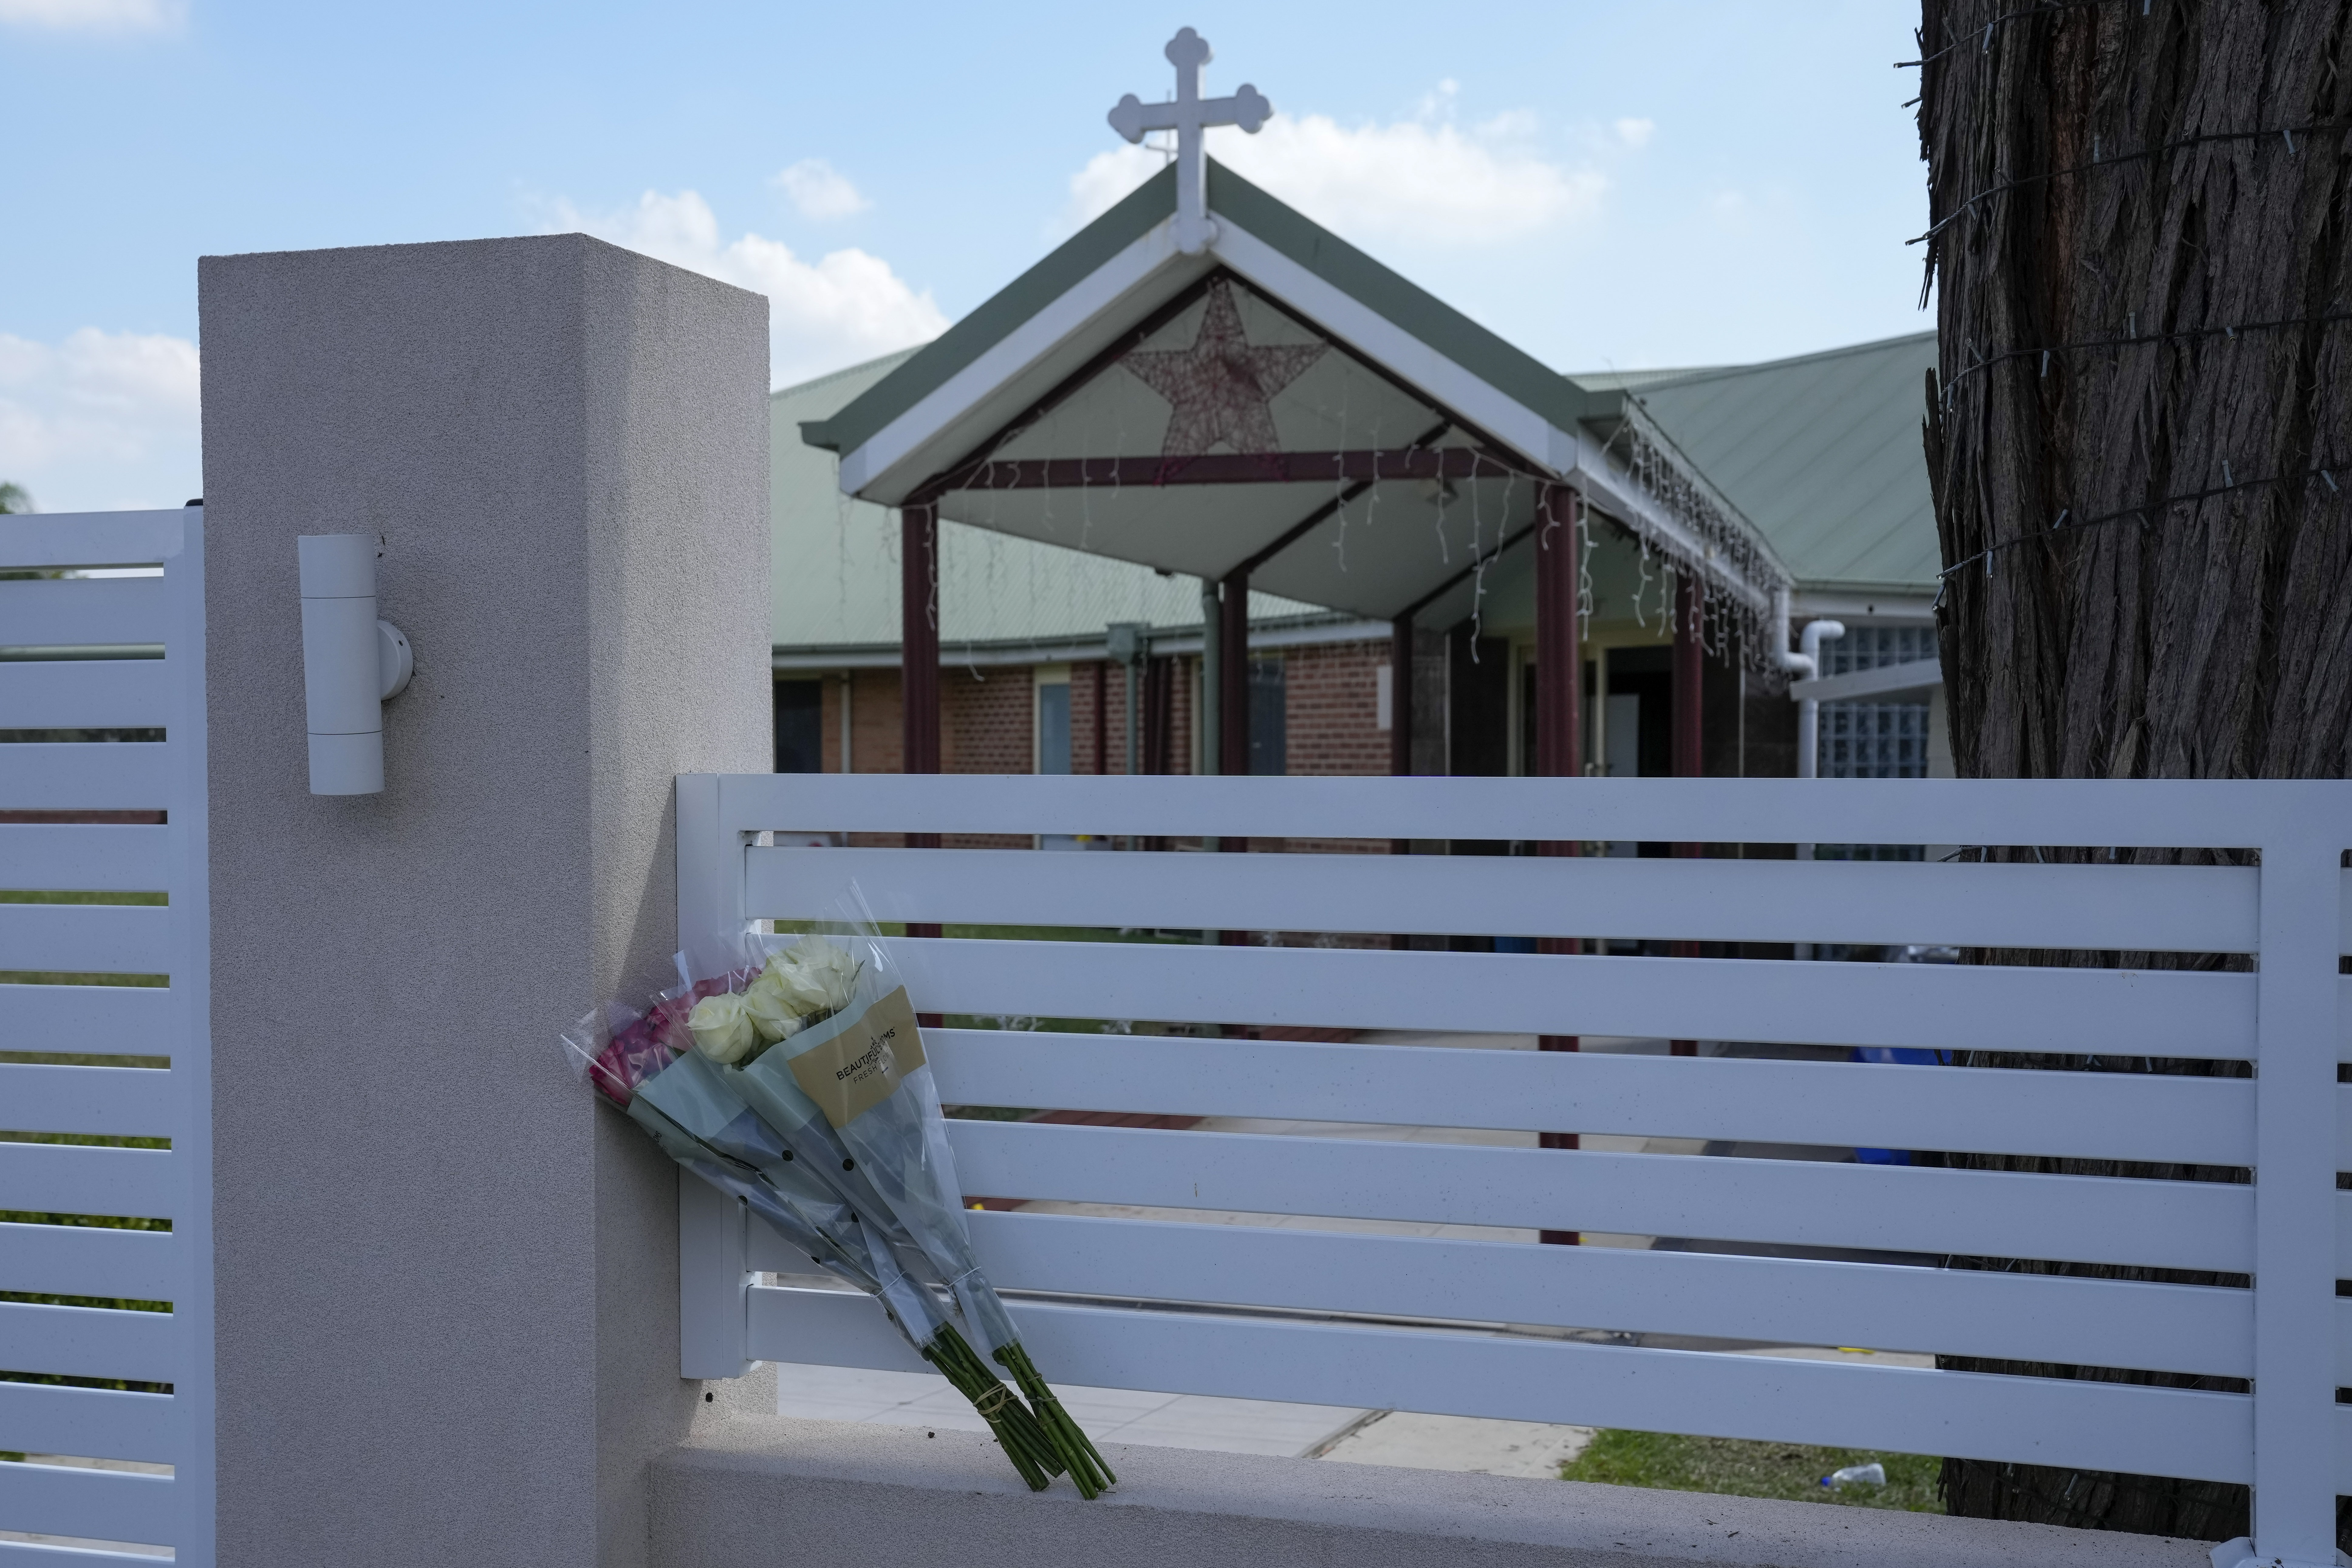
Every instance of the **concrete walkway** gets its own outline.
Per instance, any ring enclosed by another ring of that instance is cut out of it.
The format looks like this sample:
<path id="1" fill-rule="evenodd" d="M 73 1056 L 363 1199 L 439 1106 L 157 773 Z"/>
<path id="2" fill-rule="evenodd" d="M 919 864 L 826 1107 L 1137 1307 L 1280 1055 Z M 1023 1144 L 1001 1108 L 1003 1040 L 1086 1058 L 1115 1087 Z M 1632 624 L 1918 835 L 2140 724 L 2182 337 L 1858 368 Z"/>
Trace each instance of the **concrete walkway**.
<path id="1" fill-rule="evenodd" d="M 1375 1413 L 1361 1409 L 1056 1384 L 1066 1409 L 1095 1440 L 1270 1456 L 1304 1457 L 1338 1441 Z M 987 1425 L 945 1380 L 937 1374 L 777 1363 L 779 1415 L 978 1432 Z"/>
<path id="2" fill-rule="evenodd" d="M 1056 1388 L 1067 1410 L 1097 1441 L 1475 1473 L 1549 1478 L 1591 1440 L 1591 1427 L 1063 1385 Z M 778 1415 L 793 1417 L 971 1432 L 985 1431 L 985 1422 L 937 1374 L 776 1363 Z"/>

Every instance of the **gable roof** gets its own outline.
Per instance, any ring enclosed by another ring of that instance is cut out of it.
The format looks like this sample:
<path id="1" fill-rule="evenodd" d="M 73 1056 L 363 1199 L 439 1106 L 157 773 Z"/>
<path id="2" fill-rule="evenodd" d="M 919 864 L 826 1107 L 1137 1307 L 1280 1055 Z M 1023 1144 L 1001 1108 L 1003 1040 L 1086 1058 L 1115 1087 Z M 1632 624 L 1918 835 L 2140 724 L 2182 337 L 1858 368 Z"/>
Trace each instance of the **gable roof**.
<path id="1" fill-rule="evenodd" d="M 1228 276 L 1413 406 L 1423 440 L 1494 454 L 1497 464 L 1393 483 L 1314 525 L 1312 488 L 1332 494 L 1337 471 L 1300 469 L 1229 488 L 1213 507 L 1177 501 L 1186 480 L 1056 479 L 1054 458 L 1118 468 L 1141 453 L 1097 446 L 1018 454 L 1040 465 L 1036 490 L 1080 490 L 1094 544 L 1160 569 L 1220 576 L 1245 563 L 1290 596 L 1383 618 L 1428 601 L 1465 571 L 1459 547 L 1448 545 L 1446 507 L 1466 498 L 1470 529 L 1500 528 L 1494 548 L 1527 534 L 1542 484 L 1568 482 L 1679 566 L 1723 588 L 1748 618 L 1768 611 L 1773 589 L 1790 579 L 1764 536 L 1673 453 L 1660 449 L 1627 412 L 1622 390 L 1566 378 L 1212 160 L 1207 192 L 1219 233 L 1206 254 L 1185 256 L 1174 245 L 1175 174 L 1165 169 L 835 415 L 803 424 L 803 439 L 839 454 L 845 491 L 888 506 L 945 495 L 948 515 L 1038 538 L 1052 533 L 1050 508 L 1015 506 L 992 475 L 976 484 L 971 477 L 1073 389 L 1104 386 L 1108 369 Z M 1146 513 L 1183 510 L 1217 524 L 1216 538 L 1154 522 Z M 1424 561 L 1397 553 L 1417 521 L 1433 543 Z M 1385 500 L 1386 532 L 1370 532 L 1371 511 Z M 1405 449 L 1393 434 L 1370 442 L 1393 455 Z"/>
<path id="2" fill-rule="evenodd" d="M 1561 425 L 1614 413 L 1613 387 L 1587 391 L 1212 159 L 1206 161 L 1209 205 L 1312 275 L 1351 296 L 1450 359 Z M 855 451 L 1054 302 L 1076 288 L 1171 216 L 1175 206 L 1175 168 L 1171 164 L 913 355 L 903 369 L 827 419 L 803 425 L 803 439 L 837 453 Z"/>
<path id="3" fill-rule="evenodd" d="M 1633 384 L 1628 394 L 1680 449 L 1769 540 L 1801 586 L 1934 592 L 1941 560 L 1921 435 L 1925 374 L 1936 365 L 1936 333 L 1929 331 L 1759 364 L 1691 372 Z"/>
<path id="4" fill-rule="evenodd" d="M 826 419 L 922 351 L 909 349 L 771 393 L 772 644 L 775 654 L 805 664 L 835 660 L 893 663 L 901 633 L 897 518 L 888 509 L 842 494 L 835 458 L 793 437 L 802 421 Z M 941 641 L 948 658 L 1033 649 L 1042 661 L 1068 658 L 1067 644 L 1101 636 L 1110 621 L 1141 621 L 1161 630 L 1197 627 L 1202 618 L 1197 581 L 1162 576 L 1150 567 L 950 521 L 940 527 Z M 1339 619 L 1307 605 L 1253 591 L 1250 606 L 1253 623 Z"/>

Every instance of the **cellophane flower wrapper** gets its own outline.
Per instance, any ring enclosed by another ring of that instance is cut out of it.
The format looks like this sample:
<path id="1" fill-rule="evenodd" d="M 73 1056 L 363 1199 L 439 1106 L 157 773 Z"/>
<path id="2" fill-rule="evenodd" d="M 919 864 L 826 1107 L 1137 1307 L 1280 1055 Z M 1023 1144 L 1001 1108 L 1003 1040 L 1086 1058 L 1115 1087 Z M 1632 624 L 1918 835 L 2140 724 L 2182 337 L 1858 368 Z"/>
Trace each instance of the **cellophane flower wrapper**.
<path id="1" fill-rule="evenodd" d="M 911 1001 L 863 898 L 853 885 L 835 905 L 829 932 L 774 942 L 751 939 L 761 973 L 747 993 L 745 1010 L 762 1034 L 781 1029 L 781 1037 L 746 1047 L 726 1070 L 745 1100 L 794 1147 L 825 1150 L 827 1162 L 865 1179 L 950 1292 L 959 1316 L 1027 1394 L 1082 1492 L 1090 1498 L 1116 1479 L 1036 1373 L 1004 1308 L 974 1255 L 941 1108 Z M 719 1055 L 733 1042 L 719 1040 Z"/>
<path id="2" fill-rule="evenodd" d="M 744 1204 L 768 1226 L 820 1268 L 876 1299 L 907 1342 L 950 1380 L 984 1416 L 1025 1482 L 1041 1489 L 1061 1468 L 1052 1444 L 1032 1415 L 972 1352 L 929 1289 L 909 1275 L 883 1229 L 855 1212 L 836 1184 L 822 1178 L 809 1160 L 800 1159 L 731 1089 L 722 1070 L 694 1050 L 687 1020 L 700 1001 L 740 990 L 750 974 L 737 972 L 665 992 L 644 1016 L 616 1005 L 582 1020 L 562 1041 L 577 1071 L 687 1171 Z"/>

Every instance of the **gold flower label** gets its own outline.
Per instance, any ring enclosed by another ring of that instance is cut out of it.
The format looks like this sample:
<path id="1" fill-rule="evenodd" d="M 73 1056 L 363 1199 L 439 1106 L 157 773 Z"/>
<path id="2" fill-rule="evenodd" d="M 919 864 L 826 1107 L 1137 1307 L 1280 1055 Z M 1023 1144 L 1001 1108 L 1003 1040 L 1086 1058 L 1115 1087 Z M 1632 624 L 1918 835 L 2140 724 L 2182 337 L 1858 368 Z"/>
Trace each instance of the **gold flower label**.
<path id="1" fill-rule="evenodd" d="M 801 1089 L 819 1106 L 833 1127 L 841 1128 L 893 1092 L 905 1076 L 926 1065 L 916 1018 L 903 986 L 876 1002 L 828 1040 L 790 1058 L 788 1065 Z"/>

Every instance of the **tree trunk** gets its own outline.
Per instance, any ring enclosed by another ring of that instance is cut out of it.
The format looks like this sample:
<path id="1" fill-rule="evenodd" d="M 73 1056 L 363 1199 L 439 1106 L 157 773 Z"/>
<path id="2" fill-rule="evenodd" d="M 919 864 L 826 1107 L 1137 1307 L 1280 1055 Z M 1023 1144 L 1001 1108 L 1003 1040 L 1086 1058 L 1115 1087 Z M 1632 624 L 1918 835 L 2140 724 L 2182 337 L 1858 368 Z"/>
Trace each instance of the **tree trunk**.
<path id="1" fill-rule="evenodd" d="M 1963 777 L 2346 777 L 2352 712 L 2352 390 L 2343 372 L 2352 331 L 2347 201 L 2352 107 L 2352 0 L 2126 0 L 2027 6 L 2015 0 L 1923 0 L 1920 127 L 1930 187 L 1929 279 L 1938 286 L 1939 374 L 1927 386 L 1927 448 L 1947 578 L 1937 611 L 1953 755 Z M 1948 1459 L 1944 1491 L 1954 1513 L 2222 1538 L 2245 1531 L 2244 1488 Z M 1968 1154 L 1946 1162 L 1980 1167 L 2242 1182 L 2245 1172 Z M 2199 1386 L 2243 1386 L 2161 1373 L 1942 1358 L 1952 1368 Z M 2244 959 L 2210 955 L 1977 953 L 1977 961 L 2242 968 Z M 1990 858 L 2166 859 L 2147 850 L 1988 847 Z M 1958 1258 L 1955 1264 L 2149 1279 L 2159 1271 Z M 2081 1059 L 1978 1057 L 1979 1065 L 2104 1068 Z M 2243 1064 L 2158 1063 L 2137 1070 L 2246 1071 Z M 2244 1281 L 2163 1271 L 2160 1277 L 2221 1285 Z"/>

